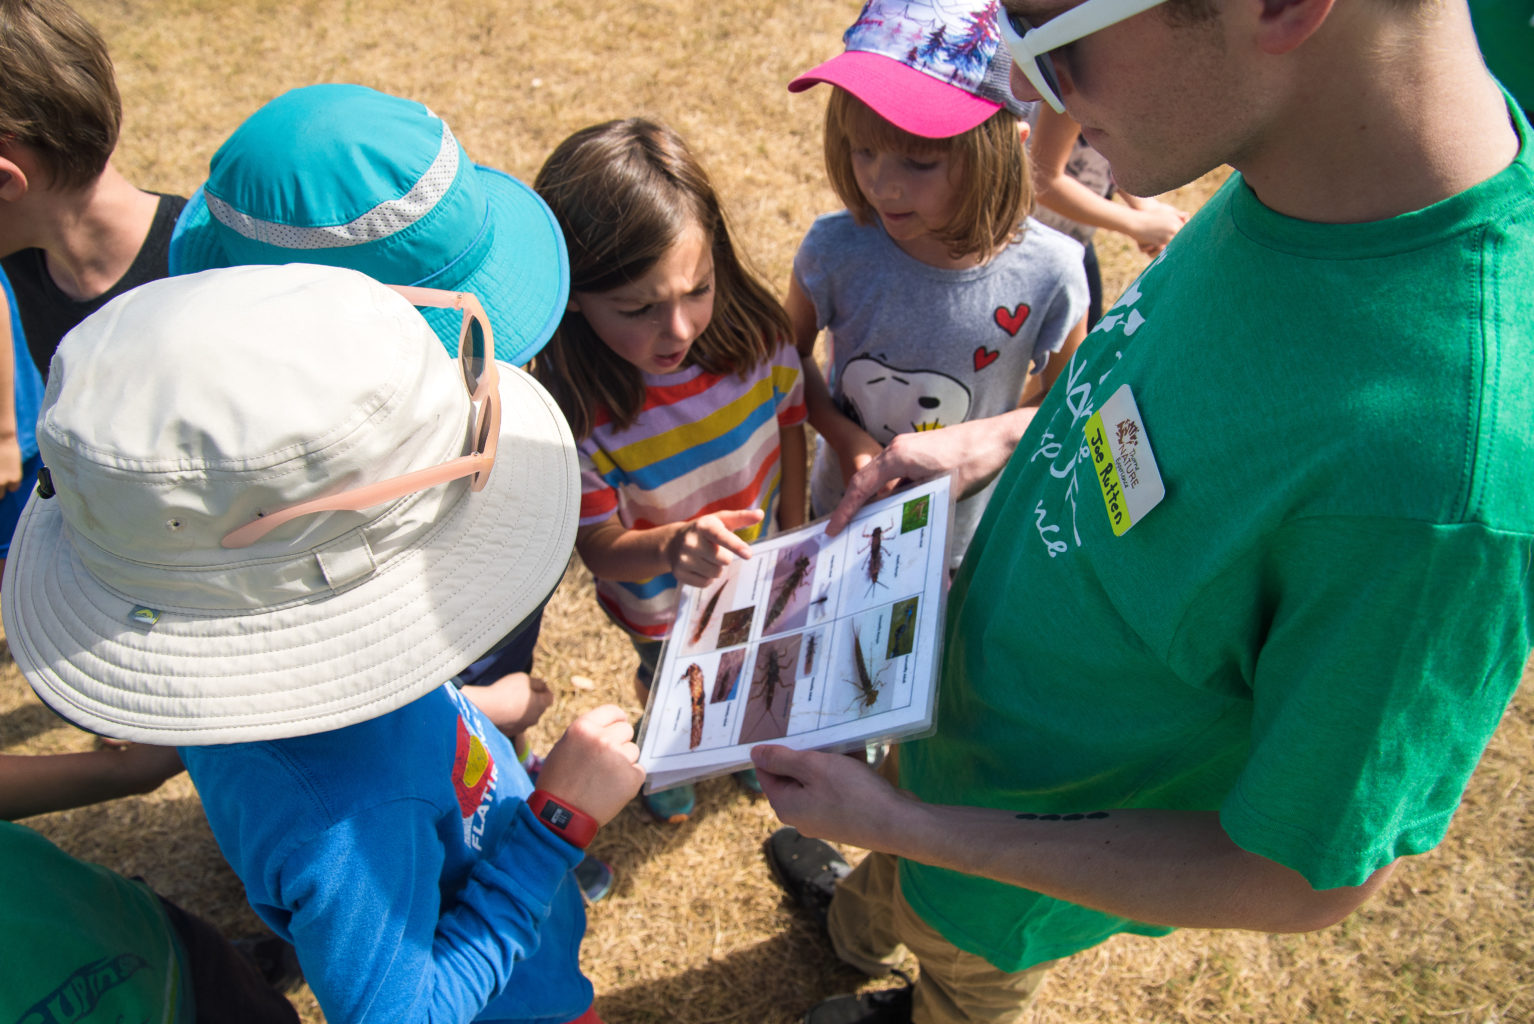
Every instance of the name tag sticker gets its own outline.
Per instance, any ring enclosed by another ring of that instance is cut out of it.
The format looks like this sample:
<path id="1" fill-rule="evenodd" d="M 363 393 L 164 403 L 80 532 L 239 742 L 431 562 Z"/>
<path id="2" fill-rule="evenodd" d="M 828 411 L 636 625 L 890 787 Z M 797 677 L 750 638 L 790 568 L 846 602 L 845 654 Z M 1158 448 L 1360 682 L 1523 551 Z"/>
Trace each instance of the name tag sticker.
<path id="1" fill-rule="evenodd" d="M 1113 533 L 1121 537 L 1164 498 L 1165 490 L 1138 407 L 1128 385 L 1122 385 L 1089 419 L 1085 428 L 1085 439 L 1092 457 L 1096 477 L 1103 495 Z"/>

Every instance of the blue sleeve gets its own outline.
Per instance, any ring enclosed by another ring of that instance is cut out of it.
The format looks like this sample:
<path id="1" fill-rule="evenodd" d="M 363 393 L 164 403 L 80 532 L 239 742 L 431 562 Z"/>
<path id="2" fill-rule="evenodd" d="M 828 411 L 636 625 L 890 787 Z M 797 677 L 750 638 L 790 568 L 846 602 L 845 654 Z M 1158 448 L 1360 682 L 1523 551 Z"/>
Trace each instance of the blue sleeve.
<path id="1" fill-rule="evenodd" d="M 276 865 L 270 889 L 290 912 L 289 931 L 307 980 L 330 1024 L 456 1024 L 471 1021 L 511 983 L 518 964 L 536 952 L 557 891 L 582 853 L 541 826 L 523 803 L 498 848 L 473 868 L 462 890 L 446 898 L 439 891 L 443 855 L 429 803 L 406 801 L 379 806 L 341 822 Z"/>
<path id="2" fill-rule="evenodd" d="M 39 454 L 34 433 L 36 421 L 41 408 L 43 393 L 43 383 L 28 346 L 16 301 L 9 282 L 4 273 L 0 270 L 0 290 L 3 290 L 12 336 L 13 384 L 13 399 L 17 438 L 23 462 Z M 29 493 L 30 487 L 24 489 L 24 493 Z"/>

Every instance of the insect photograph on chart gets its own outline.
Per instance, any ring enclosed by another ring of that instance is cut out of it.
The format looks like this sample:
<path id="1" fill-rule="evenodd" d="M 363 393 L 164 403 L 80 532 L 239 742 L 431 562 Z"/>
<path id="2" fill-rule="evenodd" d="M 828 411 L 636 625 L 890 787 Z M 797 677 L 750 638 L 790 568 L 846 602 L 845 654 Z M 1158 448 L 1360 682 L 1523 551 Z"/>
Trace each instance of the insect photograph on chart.
<path id="1" fill-rule="evenodd" d="M 755 606 L 749 606 L 745 608 L 732 610 L 721 615 L 717 641 L 717 646 L 721 648 L 742 645 L 750 638 L 752 621 L 755 611 Z"/>
<path id="2" fill-rule="evenodd" d="M 836 623 L 835 660 L 828 670 L 826 695 L 821 707 L 821 720 L 831 722 L 862 718 L 889 710 L 895 700 L 895 684 L 902 678 L 904 654 L 909 654 L 908 642 L 903 638 L 899 647 L 892 645 L 892 608 L 885 606 Z M 908 622 L 915 617 L 914 599 L 910 599 L 897 606 L 909 606 L 909 611 L 902 613 L 899 621 Z M 891 657 L 891 652 L 904 647 L 902 654 Z"/>
<path id="3" fill-rule="evenodd" d="M 810 537 L 800 543 L 775 552 L 776 561 L 770 586 L 770 597 L 761 632 L 766 635 L 796 630 L 804 626 L 812 599 L 811 585 L 815 574 L 816 556 L 821 546 L 817 538 Z"/>
<path id="4" fill-rule="evenodd" d="M 889 585 L 885 578 L 886 564 L 890 557 L 887 545 L 896 535 L 897 525 L 893 517 L 874 521 L 863 526 L 859 534 L 860 542 L 857 551 L 860 576 L 866 597 L 874 597 L 879 590 L 887 590 Z"/>
<path id="5" fill-rule="evenodd" d="M 751 606 L 741 609 L 734 608 L 745 590 L 739 573 L 728 573 L 698 592 L 674 628 L 672 642 L 680 642 L 681 655 L 688 656 L 741 644 L 746 637 L 731 635 L 740 631 L 739 625 L 743 620 L 748 628 L 755 609 Z M 749 592 L 744 598 L 749 601 Z"/>
<path id="6" fill-rule="evenodd" d="M 787 736 L 803 637 L 799 633 L 762 642 L 757 649 L 738 742 L 750 743 L 781 738 Z"/>
<path id="7" fill-rule="evenodd" d="M 908 655 L 913 651 L 918 620 L 919 596 L 913 596 L 892 605 L 888 641 L 885 647 L 885 658 L 889 660 Z"/>
<path id="8" fill-rule="evenodd" d="M 713 691 L 708 703 L 715 704 L 731 700 L 735 697 L 736 689 L 744 663 L 746 652 L 746 648 L 737 648 L 722 653 L 718 664 Z"/>

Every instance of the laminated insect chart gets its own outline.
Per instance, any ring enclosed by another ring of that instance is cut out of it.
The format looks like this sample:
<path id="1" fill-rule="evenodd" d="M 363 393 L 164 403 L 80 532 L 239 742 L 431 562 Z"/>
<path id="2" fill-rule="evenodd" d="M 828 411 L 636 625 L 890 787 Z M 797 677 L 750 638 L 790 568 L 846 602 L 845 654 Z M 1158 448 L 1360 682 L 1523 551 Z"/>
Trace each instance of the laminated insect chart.
<path id="1" fill-rule="evenodd" d="M 640 763 L 648 772 L 647 792 L 749 766 L 751 746 L 768 741 L 805 749 L 851 750 L 871 740 L 905 737 L 931 730 L 937 682 L 953 504 L 949 477 L 944 476 L 866 505 L 837 537 L 826 537 L 824 520 L 752 545 L 752 557 L 735 561 L 722 577 L 703 588 L 682 585 L 676 621 L 662 652 L 644 719 Z"/>

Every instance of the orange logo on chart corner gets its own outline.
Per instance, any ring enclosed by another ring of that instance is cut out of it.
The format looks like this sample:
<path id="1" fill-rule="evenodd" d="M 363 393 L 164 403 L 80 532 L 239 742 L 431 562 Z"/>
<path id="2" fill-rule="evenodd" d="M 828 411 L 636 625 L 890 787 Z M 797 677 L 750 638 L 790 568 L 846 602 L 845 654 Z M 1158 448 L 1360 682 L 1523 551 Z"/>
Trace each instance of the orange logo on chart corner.
<path id="1" fill-rule="evenodd" d="M 472 816 L 479 807 L 485 790 L 493 776 L 493 760 L 480 738 L 470 733 L 461 717 L 457 724 L 457 740 L 453 776 L 454 789 L 460 809 L 465 818 Z"/>

